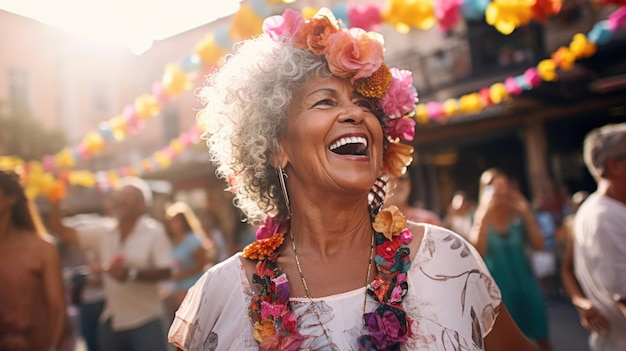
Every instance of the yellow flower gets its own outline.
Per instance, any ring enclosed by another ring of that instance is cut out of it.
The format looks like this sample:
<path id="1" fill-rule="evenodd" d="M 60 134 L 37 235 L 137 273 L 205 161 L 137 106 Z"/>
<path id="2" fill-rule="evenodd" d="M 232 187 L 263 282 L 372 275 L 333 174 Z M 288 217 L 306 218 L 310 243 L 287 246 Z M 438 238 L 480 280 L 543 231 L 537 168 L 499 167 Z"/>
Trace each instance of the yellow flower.
<path id="1" fill-rule="evenodd" d="M 435 13 L 434 0 L 413 0 L 409 1 L 403 0 L 390 0 L 387 5 L 386 10 L 382 12 L 383 21 L 394 26 L 399 33 L 408 33 L 412 27 L 418 28 L 422 30 L 427 30 L 436 24 L 437 19 Z"/>
<path id="2" fill-rule="evenodd" d="M 585 35 L 581 33 L 574 34 L 574 36 L 569 46 L 570 52 L 574 55 L 576 59 L 585 58 L 589 57 L 595 54 L 597 50 L 596 44 L 590 42 Z"/>
<path id="3" fill-rule="evenodd" d="M 260 343 L 264 339 L 272 336 L 276 333 L 275 329 L 274 324 L 271 320 L 267 319 L 259 322 L 255 322 L 254 326 L 253 335 L 255 340 Z"/>
<path id="4" fill-rule="evenodd" d="M 503 101 L 509 98 L 508 93 L 504 84 L 500 83 L 496 83 L 489 87 L 489 97 L 494 104 L 499 104 Z"/>
<path id="5" fill-rule="evenodd" d="M 392 76 L 391 72 L 389 68 L 386 64 L 382 63 L 379 69 L 370 76 L 358 79 L 355 83 L 355 87 L 358 92 L 362 95 L 367 97 L 378 98 L 382 97 L 389 87 L 391 82 Z"/>
<path id="6" fill-rule="evenodd" d="M 413 151 L 413 147 L 409 145 L 398 143 L 390 143 L 387 148 L 383 160 L 383 165 L 384 169 L 392 175 L 396 176 L 400 176 L 404 174 L 407 166 L 411 163 L 413 159 L 412 155 Z"/>
<path id="7" fill-rule="evenodd" d="M 556 73 L 556 66 L 555 62 L 551 59 L 547 59 L 540 61 L 537 67 L 537 70 L 539 74 L 544 81 L 555 81 L 559 78 L 558 77 Z"/>
<path id="8" fill-rule="evenodd" d="M 400 234 L 404 230 L 406 223 L 406 218 L 399 209 L 395 206 L 390 206 L 382 210 L 378 213 L 373 224 L 373 228 L 378 232 L 383 234 L 387 239 L 392 240 L 392 237 Z"/>
<path id="9" fill-rule="evenodd" d="M 523 0 L 496 0 L 488 4 L 485 14 L 485 19 L 487 23 L 495 27 L 500 32 L 505 35 L 512 33 L 517 27 L 527 24 L 532 20 L 532 6 L 535 1 Z"/>

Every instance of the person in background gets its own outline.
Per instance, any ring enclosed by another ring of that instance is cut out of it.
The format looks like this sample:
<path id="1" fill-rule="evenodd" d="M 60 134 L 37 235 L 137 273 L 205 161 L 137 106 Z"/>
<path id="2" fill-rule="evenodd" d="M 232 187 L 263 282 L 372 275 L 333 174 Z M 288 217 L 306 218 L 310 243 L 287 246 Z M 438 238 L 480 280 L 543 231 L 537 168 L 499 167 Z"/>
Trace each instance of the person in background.
<path id="1" fill-rule="evenodd" d="M 556 252 L 557 248 L 557 221 L 554 215 L 549 209 L 548 204 L 544 201 L 539 201 L 535 207 L 533 213 L 536 222 L 543 236 L 544 246 L 544 250 L 531 250 L 530 255 L 533 271 L 545 296 L 550 299 L 555 299 L 559 297 L 559 283 Z"/>
<path id="2" fill-rule="evenodd" d="M 210 268 L 187 294 L 169 331 L 169 341 L 182 350 L 292 351 L 303 350 L 509 350 L 513 344 L 518 351 L 535 349 L 517 328 L 500 299 L 499 291 L 476 250 L 458 235 L 439 226 L 408 221 L 396 206 L 384 207 L 386 173 L 402 175 L 411 159 L 412 147 L 400 142 L 412 135 L 416 96 L 410 73 L 385 66 L 382 36 L 356 28 L 344 29 L 327 8 L 307 20 L 298 12 L 288 9 L 281 15 L 265 19 L 263 34 L 236 45 L 237 50 L 220 68 L 210 75 L 201 92 L 205 104 L 198 117 L 205 125 L 207 142 L 218 175 L 227 181 L 237 204 L 251 224 L 259 225 L 255 240 L 241 252 Z"/>
<path id="3" fill-rule="evenodd" d="M 17 173 L 8 171 L 0 170 L 0 281 L 2 285 L 0 292 L 0 350 L 21 351 L 50 351 L 61 347 L 64 329 L 67 325 L 67 319 L 64 284 L 61 270 L 60 259 L 57 247 L 45 237 L 42 226 L 34 209 L 25 194 Z"/>
<path id="4" fill-rule="evenodd" d="M 166 227 L 169 234 L 172 245 L 172 255 L 174 262 L 172 275 L 170 279 L 173 283 L 172 290 L 166 300 L 169 311 L 169 315 L 173 319 L 174 313 L 179 307 L 189 288 L 191 288 L 205 271 L 215 255 L 215 245 L 205 234 L 198 219 L 191 208 L 185 202 L 176 202 L 166 207 L 165 214 Z"/>
<path id="5" fill-rule="evenodd" d="M 409 205 L 409 198 L 411 194 L 411 180 L 407 171 L 404 175 L 398 176 L 389 175 L 387 187 L 389 190 L 389 194 L 387 199 L 385 202 L 385 206 L 395 206 L 399 208 L 409 220 L 419 223 L 427 223 L 442 226 L 442 222 L 439 216 L 434 212 L 421 207 L 413 206 Z"/>
<path id="6" fill-rule="evenodd" d="M 79 250 L 82 255 L 82 265 L 75 268 L 72 277 L 72 299 L 79 308 L 79 315 L 80 329 L 87 351 L 100 351 L 98 339 L 99 319 L 104 308 L 105 300 L 102 272 L 100 261 L 100 243 L 101 235 L 107 235 L 103 233 L 99 235 L 94 235 L 83 238 L 80 243 L 76 242 L 67 242 Z M 62 218 L 65 226 L 71 227 L 80 232 L 96 231 L 100 228 L 108 228 L 115 225 L 115 220 L 111 215 L 112 197 L 110 192 L 97 194 L 102 198 L 102 207 L 100 211 L 77 214 L 73 216 Z"/>
<path id="7" fill-rule="evenodd" d="M 469 199 L 464 191 L 459 190 L 454 193 L 447 212 L 444 218 L 443 225 L 448 228 L 464 237 L 465 239 L 469 239 L 469 233 L 471 229 L 473 218 L 473 214 L 475 209 L 475 205 L 473 201 Z"/>
<path id="8" fill-rule="evenodd" d="M 74 228 L 64 225 L 61 220 L 58 203 L 52 203 L 49 219 L 49 227 L 57 234 L 61 240 L 77 242 L 80 247 L 89 242 L 95 242 L 98 248 L 105 298 L 105 306 L 101 315 L 98 335 L 101 351 L 127 350 L 132 351 L 166 351 L 166 345 L 162 320 L 164 313 L 161 299 L 159 295 L 158 283 L 170 277 L 172 264 L 171 246 L 162 224 L 146 215 L 146 211 L 151 203 L 151 191 L 146 182 L 138 178 L 128 177 L 120 180 L 119 187 L 112 195 L 111 211 L 115 221 L 97 221 L 94 225 Z"/>
<path id="9" fill-rule="evenodd" d="M 581 296 L 576 289 L 577 283 L 582 293 L 590 302 L 587 309 L 594 307 L 600 313 L 590 313 L 584 316 L 591 332 L 589 342 L 590 347 L 593 351 L 616 350 L 626 350 L 626 123 L 607 125 L 592 131 L 584 138 L 584 159 L 589 171 L 597 182 L 597 189 L 582 204 L 576 213 L 574 231 L 573 263 L 577 281 L 566 285 L 572 297 Z"/>
<path id="10" fill-rule="evenodd" d="M 563 228 L 566 239 L 564 252 L 562 256 L 561 271 L 561 277 L 564 288 L 572 304 L 576 309 L 578 313 L 581 325 L 590 332 L 595 332 L 601 334 L 605 334 L 608 330 L 609 322 L 607 318 L 583 293 L 575 275 L 574 266 L 574 233 L 575 213 L 590 194 L 585 191 L 579 191 L 572 196 L 572 202 L 574 213 L 564 218 L 564 223 Z"/>
<path id="11" fill-rule="evenodd" d="M 529 244 L 534 250 L 544 250 L 543 236 L 535 221 L 529 203 L 519 191 L 510 185 L 508 176 L 498 169 L 490 168 L 483 172 L 480 178 L 480 195 L 469 240 L 483 257 L 488 268 L 501 290 L 503 302 L 524 334 L 537 342 L 542 351 L 553 350 L 548 337 L 548 317 L 542 293 L 532 271 L 530 263 L 526 255 L 526 245 Z"/>

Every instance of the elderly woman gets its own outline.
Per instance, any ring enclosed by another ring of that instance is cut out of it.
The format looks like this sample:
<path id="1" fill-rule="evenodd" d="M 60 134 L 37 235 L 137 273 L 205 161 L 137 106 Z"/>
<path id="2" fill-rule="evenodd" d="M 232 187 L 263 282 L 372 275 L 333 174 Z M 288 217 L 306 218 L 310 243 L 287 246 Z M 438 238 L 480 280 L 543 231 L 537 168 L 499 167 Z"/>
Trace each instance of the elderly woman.
<path id="1" fill-rule="evenodd" d="M 398 142 L 412 138 L 414 122 L 409 118 L 417 99 L 409 72 L 389 68 L 384 64 L 381 36 L 356 29 L 343 29 L 327 10 L 305 21 L 298 12 L 288 10 L 281 16 L 271 17 L 264 22 L 264 34 L 240 44 L 235 54 L 209 80 L 202 92 L 206 105 L 199 117 L 206 122 L 206 138 L 219 175 L 227 180 L 236 197 L 235 203 L 252 223 L 261 223 L 256 241 L 237 254 L 209 270 L 188 293 L 169 332 L 169 341 L 183 350 L 376 350 L 506 349 L 533 350 L 533 346 L 519 331 L 501 302 L 500 293 L 476 251 L 459 236 L 442 228 L 408 222 L 395 206 L 382 210 L 386 174 L 401 175 L 411 158 L 412 148 Z"/>

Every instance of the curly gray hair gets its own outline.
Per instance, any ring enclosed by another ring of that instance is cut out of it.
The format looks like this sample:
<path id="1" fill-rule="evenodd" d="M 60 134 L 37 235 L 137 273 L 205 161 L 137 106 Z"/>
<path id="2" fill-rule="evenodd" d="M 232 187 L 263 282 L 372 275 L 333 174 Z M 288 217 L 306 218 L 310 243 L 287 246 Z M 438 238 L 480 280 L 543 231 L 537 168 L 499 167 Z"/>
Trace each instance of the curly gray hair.
<path id="1" fill-rule="evenodd" d="M 626 123 L 621 123 L 617 124 L 610 124 L 593 130 L 586 135 L 584 142 L 584 159 L 588 169 L 595 178 L 602 178 L 605 174 L 605 167 L 606 161 L 610 158 L 620 156 L 624 156 L 624 149 L 619 147 L 621 143 L 626 143 Z"/>
<path id="2" fill-rule="evenodd" d="M 253 224 L 261 222 L 269 215 L 286 216 L 287 210 L 283 199 L 276 168 L 271 159 L 278 153 L 278 142 L 284 134 L 288 117 L 288 109 L 293 92 L 305 84 L 312 77 L 324 78 L 332 75 L 324 58 L 306 50 L 295 48 L 287 38 L 275 42 L 267 34 L 239 43 L 234 54 L 228 56 L 224 65 L 209 77 L 198 94 L 205 106 L 198 114 L 198 119 L 206 128 L 203 136 L 210 151 L 211 160 L 217 167 L 216 174 L 227 181 L 235 195 L 234 203 Z"/>

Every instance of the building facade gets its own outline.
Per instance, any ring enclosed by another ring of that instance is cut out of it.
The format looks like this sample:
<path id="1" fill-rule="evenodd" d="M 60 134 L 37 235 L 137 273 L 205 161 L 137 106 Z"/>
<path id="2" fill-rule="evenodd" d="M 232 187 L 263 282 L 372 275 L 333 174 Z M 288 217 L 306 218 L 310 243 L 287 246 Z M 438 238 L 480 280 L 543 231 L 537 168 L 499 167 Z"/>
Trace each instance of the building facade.
<path id="1" fill-rule="evenodd" d="M 568 191 L 592 190 L 593 183 L 582 162 L 582 139 L 589 130 L 606 123 L 626 121 L 626 61 L 623 54 L 626 41 L 624 32 L 617 32 L 609 44 L 601 46 L 593 57 L 577 62 L 573 70 L 559 73 L 560 78 L 475 114 L 418 124 L 415 139 L 415 163 L 409 170 L 414 185 L 412 200 L 443 215 L 454 190 L 464 190 L 476 198 L 480 172 L 489 167 L 499 167 L 508 172 L 531 200 L 538 201 L 553 185 L 566 186 Z M 146 53 L 136 57 L 126 49 L 90 43 L 40 23 L 8 12 L 0 11 L 0 86 L 1 116 L 10 116 L 14 108 L 25 107 L 43 127 L 63 131 L 69 144 L 76 145 L 87 132 L 97 130 L 102 122 L 118 115 L 140 95 L 150 93 L 154 83 L 162 80 L 165 65 L 181 62 L 207 34 L 229 23 L 230 18 L 225 18 L 158 42 Z M 463 21 L 446 33 L 435 26 L 428 30 L 413 29 L 403 35 L 388 25 L 379 29 L 385 35 L 387 59 L 392 65 L 412 71 L 421 103 L 440 101 L 476 91 L 508 77 L 520 74 L 570 41 L 575 32 L 585 33 L 615 8 L 584 2 L 566 1 L 560 14 L 545 23 L 534 23 L 517 29 L 509 36 L 502 35 L 482 20 Z M 191 204 L 201 215 L 207 226 L 219 226 L 233 251 L 249 240 L 249 228 L 241 224 L 239 212 L 232 205 L 232 195 L 224 191 L 225 183 L 215 178 L 213 167 L 208 162 L 206 148 L 200 143 L 180 154 L 169 168 L 144 174 L 147 179 L 170 182 L 167 199 L 181 199 Z M 102 171 L 136 164 L 194 125 L 196 112 L 200 107 L 194 89 L 202 84 L 204 71 L 195 76 L 190 89 L 164 104 L 159 115 L 149 119 L 141 132 L 132 133 L 122 142 L 109 144 L 98 156 L 80 162 L 75 168 Z M 345 1 L 302 0 L 289 5 L 273 4 L 269 12 L 280 13 L 286 5 L 294 8 L 334 6 Z"/>

